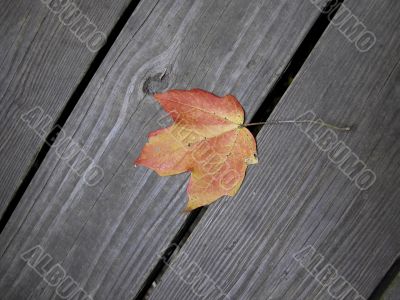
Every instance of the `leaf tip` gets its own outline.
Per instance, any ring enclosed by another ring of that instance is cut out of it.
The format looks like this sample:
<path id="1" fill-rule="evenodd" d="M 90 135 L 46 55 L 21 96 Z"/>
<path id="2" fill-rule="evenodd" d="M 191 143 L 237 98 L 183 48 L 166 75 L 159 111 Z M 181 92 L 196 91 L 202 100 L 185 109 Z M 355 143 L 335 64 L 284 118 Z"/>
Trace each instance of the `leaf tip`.
<path id="1" fill-rule="evenodd" d="M 258 159 L 257 155 L 255 152 L 253 155 L 245 159 L 246 164 L 248 165 L 257 164 L 259 162 Z"/>
<path id="2" fill-rule="evenodd" d="M 191 212 L 193 209 L 194 208 L 190 208 L 188 204 L 182 211 L 182 213 L 186 213 L 186 214 Z"/>
<path id="3" fill-rule="evenodd" d="M 137 165 L 142 165 L 142 163 L 141 154 L 140 156 L 136 158 L 133 162 L 135 168 L 139 166 Z"/>

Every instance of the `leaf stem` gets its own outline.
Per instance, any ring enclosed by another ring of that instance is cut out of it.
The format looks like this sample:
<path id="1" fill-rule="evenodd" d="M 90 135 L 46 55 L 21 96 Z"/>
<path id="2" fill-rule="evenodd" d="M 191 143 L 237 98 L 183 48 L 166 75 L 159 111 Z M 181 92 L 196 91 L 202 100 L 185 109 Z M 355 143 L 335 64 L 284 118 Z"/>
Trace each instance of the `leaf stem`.
<path id="1" fill-rule="evenodd" d="M 305 123 L 318 124 L 324 127 L 325 127 L 340 131 L 349 131 L 352 129 L 349 127 L 340 127 L 330 124 L 326 123 L 321 120 L 270 120 L 272 121 L 260 122 L 252 123 L 248 123 L 241 125 L 244 127 L 254 126 L 261 125 L 271 125 L 288 124 L 288 123 L 292 124 L 301 123 Z"/>

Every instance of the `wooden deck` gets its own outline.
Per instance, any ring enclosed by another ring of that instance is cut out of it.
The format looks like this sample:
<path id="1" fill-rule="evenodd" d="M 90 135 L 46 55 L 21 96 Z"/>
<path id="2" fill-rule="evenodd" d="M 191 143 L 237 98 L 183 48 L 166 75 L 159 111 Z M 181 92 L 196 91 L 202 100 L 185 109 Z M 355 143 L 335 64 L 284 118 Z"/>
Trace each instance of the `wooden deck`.
<path id="1" fill-rule="evenodd" d="M 400 204 L 398 196 L 400 191 L 400 2 L 396 0 L 352 1 L 339 1 L 293 0 L 195 0 L 143 0 L 136 6 L 128 0 L 67 1 L 57 6 L 58 1 L 2 0 L 0 50 L 2 65 L 0 88 L 1 137 L 0 212 L 1 216 L 0 257 L 0 299 L 268 299 L 272 300 L 311 299 L 400 299 Z M 165 114 L 152 99 L 152 93 L 173 89 L 202 88 L 218 95 L 233 94 L 241 101 L 248 121 L 285 120 L 315 116 L 329 123 L 352 127 L 347 133 L 313 125 L 295 125 L 263 126 L 257 134 L 259 164 L 250 167 L 238 194 L 188 214 L 184 213 L 188 174 L 163 178 L 147 169 L 133 165 L 150 132 L 160 127 L 158 122 Z M 103 48 L 96 48 L 85 36 L 92 28 L 108 38 Z M 76 16 L 90 21 L 92 25 L 79 29 L 72 20 Z M 339 145 L 354 160 L 340 161 Z M 319 7 L 332 9 L 331 13 L 321 11 Z"/>

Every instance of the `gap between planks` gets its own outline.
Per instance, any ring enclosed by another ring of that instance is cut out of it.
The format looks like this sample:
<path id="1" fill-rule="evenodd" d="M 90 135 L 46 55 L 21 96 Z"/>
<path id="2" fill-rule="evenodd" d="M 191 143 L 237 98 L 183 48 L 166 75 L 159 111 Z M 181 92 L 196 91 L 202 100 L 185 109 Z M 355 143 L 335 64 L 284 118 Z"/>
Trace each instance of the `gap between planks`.
<path id="1" fill-rule="evenodd" d="M 0 234 L 1 234 L 29 185 L 56 139 L 79 100 L 88 86 L 93 77 L 96 73 L 115 41 L 133 13 L 140 1 L 132 0 L 122 14 L 110 32 L 104 45 L 97 53 L 84 76 L 68 100 L 64 108 L 61 112 L 52 129 L 46 138 L 27 173 L 7 206 L 0 220 Z"/>
<path id="2" fill-rule="evenodd" d="M 386 292 L 390 289 L 391 285 L 396 283 L 395 282 L 397 277 L 400 276 L 400 257 L 398 257 L 393 264 L 386 274 L 379 283 L 372 293 L 368 300 L 386 300 L 385 296 Z"/>
<path id="3" fill-rule="evenodd" d="M 333 18 L 337 11 L 338 11 L 344 0 L 330 0 L 325 6 L 323 10 L 303 40 L 280 76 L 251 119 L 249 123 L 265 122 L 287 90 L 317 43 L 327 28 L 330 23 L 328 15 L 325 11 L 331 11 L 331 17 Z M 203 207 L 197 209 L 190 213 L 188 217 L 170 244 L 163 253 L 161 258 L 144 282 L 139 292 L 133 300 L 138 300 L 147 299 L 151 292 L 153 284 L 157 284 L 165 272 L 167 264 L 171 261 L 172 257 L 177 255 L 181 247 L 186 241 L 206 211 L 208 207 Z M 249 129 L 255 137 L 264 125 L 250 127 Z"/>

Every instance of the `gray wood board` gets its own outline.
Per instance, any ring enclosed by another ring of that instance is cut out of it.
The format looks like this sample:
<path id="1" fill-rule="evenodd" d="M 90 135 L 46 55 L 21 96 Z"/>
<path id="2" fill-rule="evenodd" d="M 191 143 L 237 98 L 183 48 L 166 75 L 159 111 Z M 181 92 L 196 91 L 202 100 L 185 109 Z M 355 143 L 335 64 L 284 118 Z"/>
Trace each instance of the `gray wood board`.
<path id="1" fill-rule="evenodd" d="M 21 253 L 38 244 L 50 255 L 89 293 L 97 299 L 132 299 L 156 264 L 162 251 L 171 241 L 187 217 L 182 211 L 185 206 L 187 174 L 163 178 L 142 167 L 134 167 L 133 163 L 147 139 L 147 133 L 160 127 L 157 120 L 165 115 L 147 93 L 170 88 L 202 88 L 220 95 L 231 93 L 240 98 L 249 118 L 253 115 L 291 58 L 296 49 L 320 13 L 311 3 L 302 1 L 203 1 L 171 1 L 144 1 L 137 9 L 118 38 L 65 125 L 65 136 L 72 136 L 104 171 L 104 177 L 96 186 L 89 186 L 68 166 L 67 161 L 58 158 L 57 152 L 64 152 L 60 145 L 52 148 L 27 190 L 0 238 L 0 289 L 9 300 L 21 297 L 46 299 L 54 297 L 55 288 L 47 285 L 20 257 Z"/>
<path id="2" fill-rule="evenodd" d="M 41 107 L 44 113 L 50 116 L 49 122 L 43 137 L 47 135 L 70 97 L 88 69 L 96 54 L 87 48 L 85 42 L 81 42 L 70 30 L 78 28 L 71 25 L 64 25 L 60 20 L 68 21 L 68 18 L 62 18 L 63 14 L 59 13 L 56 5 L 50 5 L 55 9 L 53 13 L 44 3 L 50 1 L 5 0 L 1 2 L 0 23 L 0 59 L 1 63 L 0 86 L 0 136 L 1 140 L 0 151 L 1 172 L 0 177 L 0 216 L 1 216 L 33 162 L 44 140 L 21 120 L 22 115 L 37 106 Z M 80 1 L 54 1 L 50 3 L 61 4 L 66 8 L 73 3 L 81 10 L 81 14 L 75 13 L 70 20 L 78 20 L 81 16 L 85 15 L 97 26 L 97 30 L 108 34 L 115 24 L 130 1 L 126 0 L 118 1 L 102 0 Z M 83 40 L 89 36 L 89 31 L 82 35 Z"/>
<path id="3" fill-rule="evenodd" d="M 360 52 L 342 34 L 337 27 L 330 24 L 298 75 L 273 112 L 269 119 L 284 120 L 297 118 L 310 109 L 326 122 L 341 125 L 352 125 L 351 132 L 336 132 L 338 137 L 378 176 L 370 189 L 360 190 L 328 157 L 328 152 L 321 150 L 297 125 L 265 126 L 258 135 L 259 164 L 250 169 L 242 187 L 234 199 L 227 198 L 210 206 L 186 242 L 169 265 L 159 284 L 154 289 L 150 299 L 223 299 L 217 295 L 226 294 L 226 299 L 333 299 L 328 292 L 336 293 L 337 299 L 366 299 L 378 284 L 400 253 L 400 201 L 400 141 L 400 69 L 399 62 L 400 44 L 399 1 L 386 0 L 360 3 L 346 1 L 345 5 L 378 37 L 375 46 L 367 52 Z M 340 287 L 344 288 L 342 295 L 348 290 L 346 298 L 340 297 Z M 318 134 L 313 126 L 309 134 Z M 298 253 L 304 249 L 310 251 L 303 251 L 304 259 Z M 331 271 L 332 278 L 324 272 Z M 323 274 L 328 276 L 321 280 Z"/>

